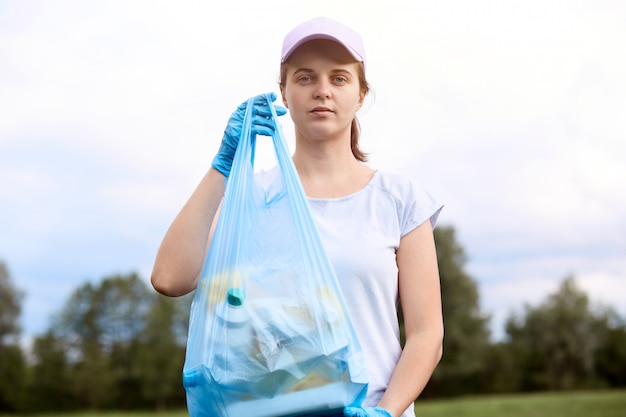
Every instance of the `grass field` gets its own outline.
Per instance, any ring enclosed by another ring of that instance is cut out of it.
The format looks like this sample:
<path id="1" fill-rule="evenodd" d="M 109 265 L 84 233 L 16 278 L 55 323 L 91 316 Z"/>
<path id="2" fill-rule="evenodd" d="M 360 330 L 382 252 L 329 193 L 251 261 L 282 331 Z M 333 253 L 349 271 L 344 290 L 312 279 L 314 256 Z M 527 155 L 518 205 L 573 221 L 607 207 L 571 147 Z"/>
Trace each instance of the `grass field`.
<path id="1" fill-rule="evenodd" d="M 596 391 L 557 393 L 523 394 L 495 396 L 483 396 L 443 400 L 419 401 L 415 407 L 417 417 L 626 417 L 626 390 L 614 390 L 610 391 Z M 28 415 L 28 417 L 173 417 L 188 417 L 187 411 L 182 410 L 161 413 L 151 412 L 93 412 L 53 414 L 42 414 Z M 0 414 L 0 417 L 16 416 L 14 415 Z"/>
<path id="2" fill-rule="evenodd" d="M 418 402 L 415 409 L 417 417 L 626 417 L 626 390 L 614 390 L 612 391 L 553 393 L 546 393 L 522 395 L 487 396 L 457 399 L 442 401 L 426 401 Z"/>

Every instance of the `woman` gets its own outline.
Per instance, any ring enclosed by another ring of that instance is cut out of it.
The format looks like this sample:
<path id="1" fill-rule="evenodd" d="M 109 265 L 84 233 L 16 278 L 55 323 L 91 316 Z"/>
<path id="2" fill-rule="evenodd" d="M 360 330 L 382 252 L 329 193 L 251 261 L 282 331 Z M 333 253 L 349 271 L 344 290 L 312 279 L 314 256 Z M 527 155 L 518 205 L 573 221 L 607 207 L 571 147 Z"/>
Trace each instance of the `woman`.
<path id="1" fill-rule="evenodd" d="M 366 158 L 358 144 L 359 127 L 355 116 L 370 89 L 365 77 L 366 57 L 360 36 L 350 28 L 327 18 L 317 18 L 299 25 L 285 37 L 281 62 L 280 89 L 282 100 L 294 123 L 296 144 L 293 159 L 326 249 L 333 264 L 367 361 L 369 386 L 364 408 L 346 408 L 345 416 L 413 416 L 413 403 L 425 386 L 442 355 L 443 326 L 439 279 L 432 229 L 441 208 L 431 197 L 403 176 L 376 171 L 365 164 Z M 219 150 L 208 172 L 167 231 L 156 258 L 151 282 L 157 291 L 170 296 L 182 295 L 194 290 L 198 282 L 213 223 L 224 192 L 224 178 L 229 175 L 245 109 L 243 104 L 231 115 Z M 274 128 L 264 96 L 257 96 L 255 100 L 253 130 L 258 134 L 271 135 Z M 406 339 L 404 350 L 400 347 L 396 305 L 399 300 L 403 311 Z M 278 115 L 286 114 L 285 108 L 277 106 Z"/>

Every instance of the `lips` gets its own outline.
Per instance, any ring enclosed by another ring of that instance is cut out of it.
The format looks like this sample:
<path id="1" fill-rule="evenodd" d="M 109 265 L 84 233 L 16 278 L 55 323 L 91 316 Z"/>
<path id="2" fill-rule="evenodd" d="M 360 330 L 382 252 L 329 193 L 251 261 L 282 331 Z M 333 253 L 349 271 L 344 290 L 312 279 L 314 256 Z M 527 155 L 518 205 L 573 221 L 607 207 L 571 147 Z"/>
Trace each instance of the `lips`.
<path id="1" fill-rule="evenodd" d="M 311 111 L 311 113 L 319 115 L 324 115 L 329 114 L 334 112 L 329 108 L 323 106 L 319 106 L 314 108 Z"/>

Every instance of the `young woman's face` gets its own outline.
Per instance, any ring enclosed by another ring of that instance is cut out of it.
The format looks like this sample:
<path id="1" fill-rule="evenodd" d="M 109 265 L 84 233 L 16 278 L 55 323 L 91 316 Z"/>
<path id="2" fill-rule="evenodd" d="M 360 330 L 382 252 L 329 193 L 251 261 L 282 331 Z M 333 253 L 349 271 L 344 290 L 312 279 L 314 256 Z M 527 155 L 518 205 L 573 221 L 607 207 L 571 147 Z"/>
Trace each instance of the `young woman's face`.
<path id="1" fill-rule="evenodd" d="M 358 64 L 348 51 L 338 43 L 328 40 L 313 40 L 302 45 L 289 57 L 284 86 L 280 86 L 284 104 L 290 111 L 297 133 L 309 138 L 327 138 L 345 136 L 350 137 L 351 124 L 364 99 L 364 93 L 359 83 Z"/>

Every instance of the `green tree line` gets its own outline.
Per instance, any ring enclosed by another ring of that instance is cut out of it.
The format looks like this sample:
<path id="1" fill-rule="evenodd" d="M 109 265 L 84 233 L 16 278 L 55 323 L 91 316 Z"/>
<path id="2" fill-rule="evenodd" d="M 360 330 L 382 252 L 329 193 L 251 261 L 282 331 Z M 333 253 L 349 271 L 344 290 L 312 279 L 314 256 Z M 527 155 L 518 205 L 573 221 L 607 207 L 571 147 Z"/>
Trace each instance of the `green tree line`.
<path id="1" fill-rule="evenodd" d="M 163 409 L 185 407 L 185 395 L 181 378 L 184 359 L 191 297 L 169 298 L 157 294 L 135 273 L 105 277 L 98 284 L 85 283 L 74 291 L 59 312 L 53 316 L 44 334 L 36 336 L 28 350 L 20 345 L 21 333 L 19 319 L 23 294 L 13 283 L 6 264 L 0 261 L 0 412 L 70 411 L 80 409 Z M 489 316 L 481 310 L 477 283 L 465 272 L 466 255 L 456 239 L 454 227 L 437 227 L 435 234 L 441 279 L 445 326 L 444 357 L 423 394 L 430 398 L 470 394 L 621 387 L 626 386 L 626 323 L 612 308 L 594 306 L 572 276 L 564 278 L 559 289 L 536 306 L 525 305 L 522 313 L 510 315 L 506 323 L 504 341 L 492 342 L 489 331 Z"/>

